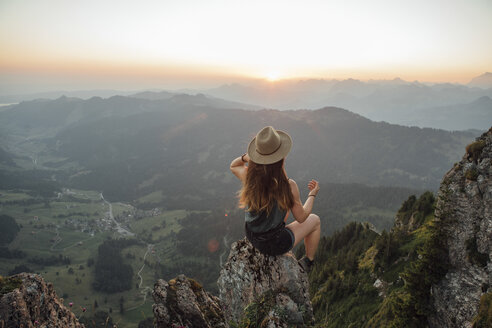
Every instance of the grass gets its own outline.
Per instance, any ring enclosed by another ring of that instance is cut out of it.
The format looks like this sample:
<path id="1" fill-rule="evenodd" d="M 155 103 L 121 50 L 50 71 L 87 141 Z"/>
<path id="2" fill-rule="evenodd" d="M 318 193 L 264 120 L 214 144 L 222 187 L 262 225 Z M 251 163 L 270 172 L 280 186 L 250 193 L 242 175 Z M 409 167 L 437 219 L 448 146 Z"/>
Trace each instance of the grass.
<path id="1" fill-rule="evenodd" d="M 182 210 L 174 210 L 172 211 L 167 211 L 157 216 L 149 217 L 134 221 L 130 224 L 131 230 L 139 235 L 149 237 L 152 235 L 151 241 L 156 242 L 169 236 L 172 232 L 177 233 L 181 228 L 179 220 L 185 217 L 188 211 Z M 165 226 L 161 227 L 163 222 L 165 222 Z"/>
<path id="2" fill-rule="evenodd" d="M 6 191 L 2 190 L 1 192 L 0 190 L 0 202 L 17 201 L 30 199 L 33 198 L 29 195 L 25 193 L 19 192 Z"/>
<path id="3" fill-rule="evenodd" d="M 137 203 L 144 203 L 157 204 L 161 202 L 165 199 L 165 197 L 162 193 L 162 191 L 155 191 L 151 193 L 137 199 Z"/>

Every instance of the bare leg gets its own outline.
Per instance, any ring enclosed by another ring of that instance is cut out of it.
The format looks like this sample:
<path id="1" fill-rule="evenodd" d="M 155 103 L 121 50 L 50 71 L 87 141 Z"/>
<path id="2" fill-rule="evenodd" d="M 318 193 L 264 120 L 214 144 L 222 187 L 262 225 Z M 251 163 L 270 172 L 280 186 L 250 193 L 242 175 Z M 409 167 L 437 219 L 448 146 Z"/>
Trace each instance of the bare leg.
<path id="1" fill-rule="evenodd" d="M 302 240 L 304 240 L 306 252 L 306 256 L 311 260 L 313 260 L 317 249 L 320 237 L 320 219 L 318 215 L 314 214 L 310 214 L 306 220 L 302 223 L 295 221 L 291 223 L 286 226 L 293 231 L 295 237 L 295 241 L 294 246 L 298 244 Z"/>

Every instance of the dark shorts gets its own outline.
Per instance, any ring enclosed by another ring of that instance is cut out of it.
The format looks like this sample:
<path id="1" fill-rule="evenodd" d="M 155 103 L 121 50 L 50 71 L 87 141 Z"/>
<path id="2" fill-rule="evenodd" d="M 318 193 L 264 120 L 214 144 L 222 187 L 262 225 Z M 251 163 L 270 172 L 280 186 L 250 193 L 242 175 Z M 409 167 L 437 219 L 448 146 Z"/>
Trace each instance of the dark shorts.
<path id="1" fill-rule="evenodd" d="M 253 246 L 257 249 L 262 253 L 268 255 L 272 255 L 272 256 L 284 254 L 291 250 L 294 246 L 295 238 L 294 234 L 289 228 L 285 227 L 285 223 L 283 223 L 281 227 L 276 228 L 271 231 L 264 233 L 259 234 L 249 231 L 245 225 L 246 236 Z"/>

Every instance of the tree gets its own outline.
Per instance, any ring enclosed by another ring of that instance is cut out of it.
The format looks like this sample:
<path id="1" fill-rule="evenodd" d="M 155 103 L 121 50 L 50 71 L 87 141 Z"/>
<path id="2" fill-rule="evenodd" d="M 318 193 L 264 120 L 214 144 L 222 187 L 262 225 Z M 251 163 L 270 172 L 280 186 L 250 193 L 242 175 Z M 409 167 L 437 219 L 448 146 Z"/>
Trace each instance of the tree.
<path id="1" fill-rule="evenodd" d="M 125 301 L 123 296 L 121 296 L 121 298 L 119 300 L 120 314 L 123 314 L 124 312 L 124 301 Z"/>
<path id="2" fill-rule="evenodd" d="M 0 246 L 2 245 L 6 245 L 13 241 L 15 238 L 20 229 L 20 228 L 13 217 L 6 215 L 0 215 Z"/>

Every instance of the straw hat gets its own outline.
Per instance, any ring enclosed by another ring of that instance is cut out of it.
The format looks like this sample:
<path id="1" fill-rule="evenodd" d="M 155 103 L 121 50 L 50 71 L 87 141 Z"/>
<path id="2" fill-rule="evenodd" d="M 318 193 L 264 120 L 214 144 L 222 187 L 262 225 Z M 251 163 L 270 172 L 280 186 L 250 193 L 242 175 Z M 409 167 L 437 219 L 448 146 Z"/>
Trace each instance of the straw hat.
<path id="1" fill-rule="evenodd" d="M 259 164 L 271 164 L 276 162 L 287 156 L 292 146 L 292 139 L 288 134 L 282 131 L 276 130 L 271 126 L 267 126 L 262 129 L 252 140 L 249 144 L 247 152 L 252 162 Z"/>

